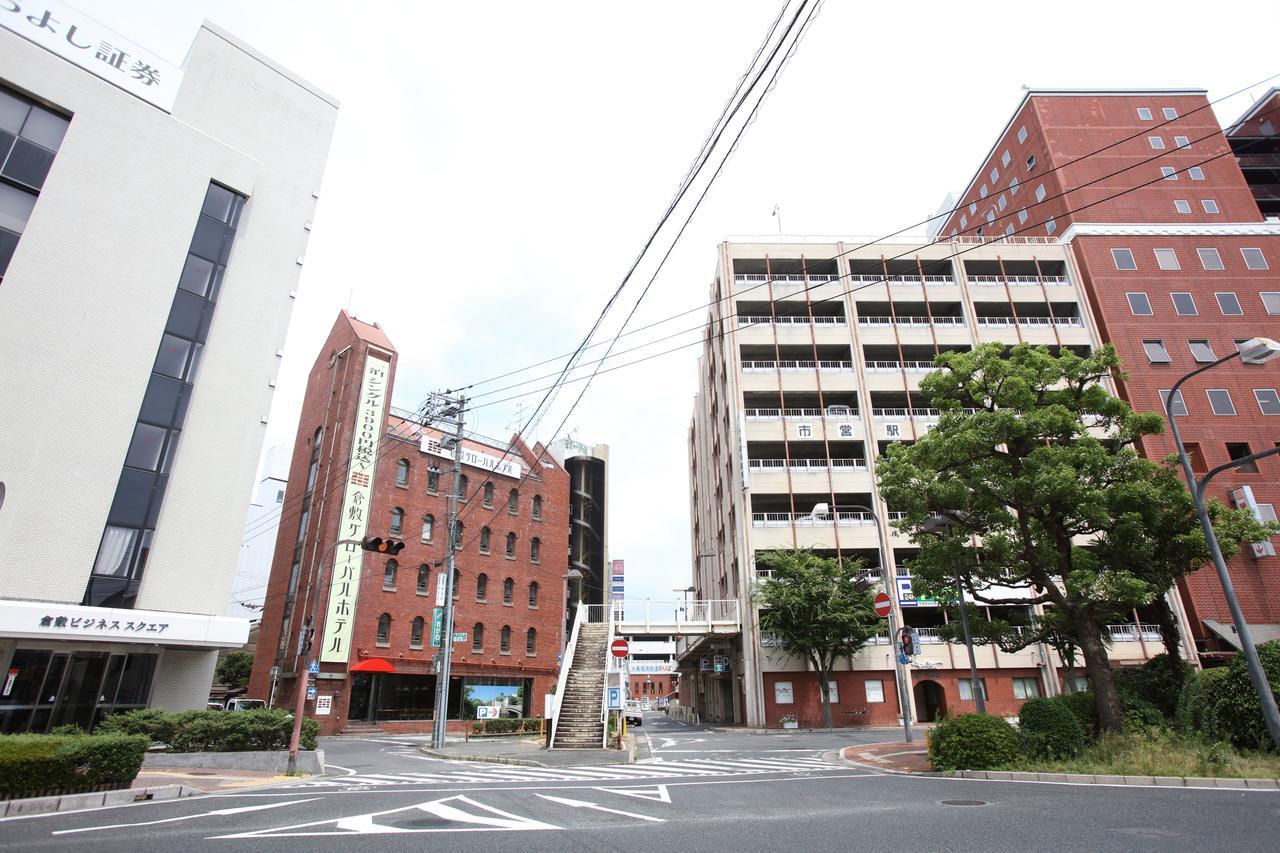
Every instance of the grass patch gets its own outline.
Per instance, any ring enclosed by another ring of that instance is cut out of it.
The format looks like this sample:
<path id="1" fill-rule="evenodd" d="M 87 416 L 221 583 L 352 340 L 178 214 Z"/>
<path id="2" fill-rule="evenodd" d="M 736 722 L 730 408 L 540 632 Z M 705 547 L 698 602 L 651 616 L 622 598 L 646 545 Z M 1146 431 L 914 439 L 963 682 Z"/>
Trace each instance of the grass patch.
<path id="1" fill-rule="evenodd" d="M 1280 778 L 1280 756 L 1258 753 L 1240 752 L 1222 742 L 1210 743 L 1187 737 L 1166 729 L 1152 729 L 1141 733 L 1127 733 L 1108 736 L 1087 747 L 1077 757 L 1054 760 L 1023 758 L 1010 769 L 1034 772 L 1069 773 L 1107 775 L 1246 778 Z"/>

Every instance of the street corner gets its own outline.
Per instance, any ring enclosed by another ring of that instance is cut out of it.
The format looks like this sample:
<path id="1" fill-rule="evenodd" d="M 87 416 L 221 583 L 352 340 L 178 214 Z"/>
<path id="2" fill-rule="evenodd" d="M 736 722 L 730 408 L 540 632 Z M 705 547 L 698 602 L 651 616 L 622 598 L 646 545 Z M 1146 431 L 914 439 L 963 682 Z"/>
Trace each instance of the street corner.
<path id="1" fill-rule="evenodd" d="M 927 756 L 927 749 L 924 743 L 896 741 L 876 744 L 861 744 L 844 747 L 834 753 L 840 763 L 849 764 L 860 767 L 899 773 L 923 773 L 932 771 Z"/>

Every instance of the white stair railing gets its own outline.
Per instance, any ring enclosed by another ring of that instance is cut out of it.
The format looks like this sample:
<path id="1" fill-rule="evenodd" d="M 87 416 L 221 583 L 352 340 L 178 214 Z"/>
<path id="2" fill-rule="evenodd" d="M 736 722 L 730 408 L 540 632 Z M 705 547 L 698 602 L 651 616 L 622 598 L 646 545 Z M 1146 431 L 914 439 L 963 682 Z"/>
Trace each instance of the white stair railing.
<path id="1" fill-rule="evenodd" d="M 555 748 L 556 735 L 563 699 L 567 685 L 567 678 L 572 665 L 581 626 L 586 621 L 587 613 L 585 602 L 579 601 L 569 641 L 565 650 L 558 679 L 554 703 L 554 716 L 552 720 L 551 740 L 549 745 L 551 749 Z"/>
<path id="2" fill-rule="evenodd" d="M 608 627 L 606 634 L 604 669 L 604 677 L 602 685 L 600 720 L 603 725 L 601 748 L 608 748 L 608 697 L 611 662 L 613 658 L 612 653 L 612 645 L 614 641 L 617 624 L 615 616 L 616 612 L 612 602 L 606 605 L 607 611 L 606 618 Z"/>

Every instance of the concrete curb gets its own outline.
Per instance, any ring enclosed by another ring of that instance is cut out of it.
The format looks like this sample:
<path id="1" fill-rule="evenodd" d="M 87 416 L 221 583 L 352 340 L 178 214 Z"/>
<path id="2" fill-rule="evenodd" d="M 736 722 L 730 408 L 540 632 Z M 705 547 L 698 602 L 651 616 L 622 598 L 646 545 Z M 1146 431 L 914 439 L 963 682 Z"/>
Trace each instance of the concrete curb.
<path id="1" fill-rule="evenodd" d="M 502 756 L 462 755 L 449 753 L 428 747 L 419 747 L 419 752 L 439 759 L 524 766 L 545 768 L 549 765 L 531 760 L 510 758 Z"/>
<path id="2" fill-rule="evenodd" d="M 268 772 L 283 774 L 287 768 L 288 753 L 285 749 L 271 751 L 207 752 L 175 753 L 162 752 L 146 753 L 141 770 L 181 770 L 194 768 L 216 770 Z M 324 749 L 298 751 L 297 770 L 312 775 L 324 775 Z"/>
<path id="3" fill-rule="evenodd" d="M 708 730 L 715 733 L 758 735 L 783 735 L 801 733 L 830 733 L 845 732 L 853 730 L 860 731 L 901 731 L 901 725 L 897 726 L 852 726 L 827 728 L 823 727 L 811 728 L 782 729 L 768 728 L 750 728 L 707 726 Z M 920 728 L 920 723 L 914 725 Z"/>
<path id="4" fill-rule="evenodd" d="M 19 799 L 0 802 L 0 817 L 12 817 L 89 809 L 127 804 L 136 802 L 165 800 L 203 794 L 200 790 L 184 785 L 166 785 L 139 789 L 133 788 L 114 791 Z"/>

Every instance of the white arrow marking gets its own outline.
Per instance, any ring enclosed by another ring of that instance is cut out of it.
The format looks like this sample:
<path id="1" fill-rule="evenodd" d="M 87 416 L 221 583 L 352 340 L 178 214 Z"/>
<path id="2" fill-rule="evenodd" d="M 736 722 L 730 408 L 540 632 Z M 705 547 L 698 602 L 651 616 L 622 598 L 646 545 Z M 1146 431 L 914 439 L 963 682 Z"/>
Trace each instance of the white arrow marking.
<path id="1" fill-rule="evenodd" d="M 363 814 L 336 820 L 330 819 L 272 829 L 268 829 L 218 836 L 225 839 L 312 836 L 344 836 L 358 834 L 412 834 L 454 832 L 538 830 L 555 830 L 559 827 L 508 813 L 480 803 L 462 795 L 384 811 Z M 422 828 L 403 828 L 377 823 L 376 819 L 395 814 L 420 810 L 447 820 L 471 825 Z M 462 803 L 496 816 L 477 815 L 449 805 L 450 802 Z M 307 830 L 330 823 L 335 824 L 334 830 Z"/>
<path id="2" fill-rule="evenodd" d="M 586 808 L 653 822 L 666 822 L 664 819 L 608 808 L 590 802 L 558 797 L 542 794 L 536 795 L 550 801 L 576 808 Z"/>
<path id="3" fill-rule="evenodd" d="M 670 804 L 671 799 L 666 785 L 658 785 L 651 788 L 614 788 L 598 787 L 596 790 L 634 797 L 642 799 Z"/>
<path id="4" fill-rule="evenodd" d="M 129 828 L 175 822 L 203 817 L 232 815 L 310 802 L 321 798 L 316 797 L 304 799 L 250 806 L 223 809 L 200 813 L 142 822 L 78 828 L 55 831 L 50 834 L 60 835 L 119 828 Z"/>

